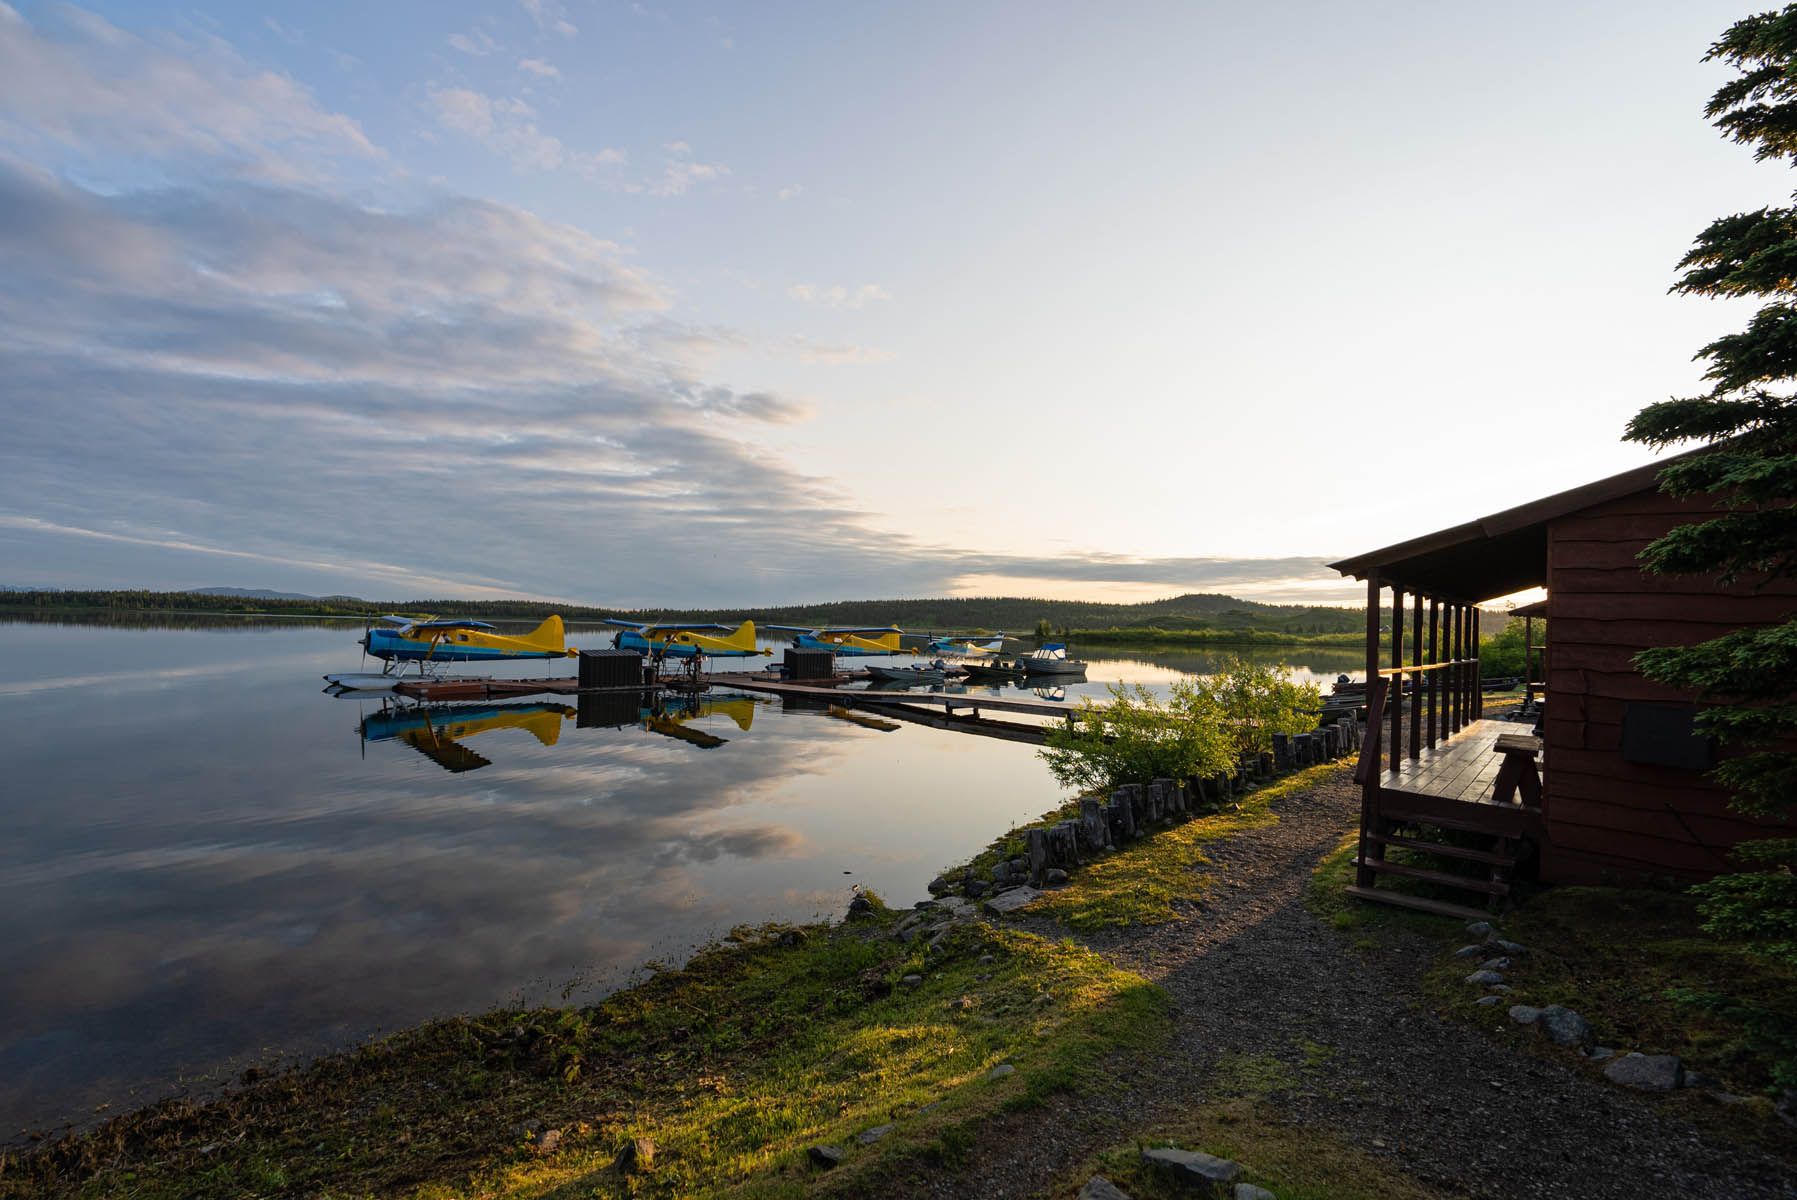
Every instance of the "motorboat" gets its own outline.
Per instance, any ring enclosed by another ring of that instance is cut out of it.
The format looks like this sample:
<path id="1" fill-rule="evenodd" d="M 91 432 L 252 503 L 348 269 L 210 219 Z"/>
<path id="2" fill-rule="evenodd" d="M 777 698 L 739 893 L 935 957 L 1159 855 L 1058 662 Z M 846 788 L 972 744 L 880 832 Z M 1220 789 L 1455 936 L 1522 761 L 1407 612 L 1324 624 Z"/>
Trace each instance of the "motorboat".
<path id="1" fill-rule="evenodd" d="M 876 682 L 909 686 L 921 683 L 942 683 L 954 669 L 940 658 L 928 664 L 897 667 L 870 664 L 867 669 L 870 679 Z"/>
<path id="2" fill-rule="evenodd" d="M 1044 643 L 1031 653 L 1016 660 L 1016 665 L 1027 675 L 1083 675 L 1087 668 L 1086 662 L 1069 658 L 1065 643 Z"/>

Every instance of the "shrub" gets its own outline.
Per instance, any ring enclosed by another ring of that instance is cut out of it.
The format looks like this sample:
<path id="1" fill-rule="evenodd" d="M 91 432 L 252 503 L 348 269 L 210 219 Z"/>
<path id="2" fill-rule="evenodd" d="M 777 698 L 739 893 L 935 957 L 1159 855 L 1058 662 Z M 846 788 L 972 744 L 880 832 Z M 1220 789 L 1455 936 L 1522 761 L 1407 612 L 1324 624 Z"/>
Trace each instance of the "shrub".
<path id="1" fill-rule="evenodd" d="M 1287 666 L 1254 665 L 1233 657 L 1224 660 L 1219 670 L 1198 684 L 1215 701 L 1238 751 L 1264 752 L 1271 749 L 1273 733 L 1297 734 L 1315 729 L 1322 704 L 1320 691 L 1315 684 L 1299 684 L 1290 678 Z"/>
<path id="2" fill-rule="evenodd" d="M 1490 678 L 1503 678 L 1523 675 L 1525 670 L 1525 621 L 1519 618 L 1511 618 L 1500 633 L 1481 641 L 1478 653 L 1481 675 Z M 1535 630 L 1535 644 L 1545 644 L 1545 622 L 1541 622 Z"/>
<path id="3" fill-rule="evenodd" d="M 1085 790 L 1098 790 L 1157 778 L 1190 779 L 1212 776 L 1234 768 L 1236 753 L 1233 737 L 1227 732 L 1223 708 L 1214 695 L 1196 681 L 1184 680 L 1174 683 L 1164 702 L 1141 685 L 1110 684 L 1111 703 L 1099 706 L 1088 700 L 1071 713 L 1068 725 L 1049 729 L 1041 755 L 1059 783 Z"/>

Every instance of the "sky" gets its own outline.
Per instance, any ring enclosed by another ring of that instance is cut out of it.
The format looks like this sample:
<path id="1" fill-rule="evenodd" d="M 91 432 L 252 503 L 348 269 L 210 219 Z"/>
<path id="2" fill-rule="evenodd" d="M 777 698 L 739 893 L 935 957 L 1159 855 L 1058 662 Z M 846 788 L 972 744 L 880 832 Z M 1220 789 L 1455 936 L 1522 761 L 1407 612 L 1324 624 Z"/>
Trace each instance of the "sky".
<path id="1" fill-rule="evenodd" d="M 175 588 L 224 585 L 387 598 L 512 595 L 616 606 L 729 606 L 929 594 L 1133 599 L 1209 590 L 1269 601 L 1354 602 L 1362 593 L 1322 564 L 1630 468 L 1652 458 L 1619 434 L 1642 404 L 1700 390 L 1696 349 L 1747 321 L 1743 306 L 1668 295 L 1678 257 L 1713 217 L 1788 200 L 1792 181 L 1705 125 L 1701 105 L 1729 73 L 1701 55 L 1746 6 L 1702 0 L 1617 3 L 624 4 L 571 0 L 0 6 L 0 585 Z"/>

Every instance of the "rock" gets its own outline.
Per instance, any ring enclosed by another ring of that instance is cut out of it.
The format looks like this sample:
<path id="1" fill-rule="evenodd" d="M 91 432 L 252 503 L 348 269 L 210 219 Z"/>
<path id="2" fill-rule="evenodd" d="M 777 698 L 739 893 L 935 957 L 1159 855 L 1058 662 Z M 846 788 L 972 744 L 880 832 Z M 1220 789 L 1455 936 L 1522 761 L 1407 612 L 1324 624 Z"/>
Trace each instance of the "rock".
<path id="1" fill-rule="evenodd" d="M 1199 1152 L 1182 1150 L 1168 1147 L 1142 1151 L 1142 1161 L 1182 1182 L 1210 1191 L 1234 1184 L 1243 1171 L 1238 1163 Z"/>
<path id="2" fill-rule="evenodd" d="M 807 936 L 805 932 L 799 929 L 794 928 L 781 931 L 776 940 L 778 945 L 788 947 L 800 945 L 805 941 Z"/>
<path id="3" fill-rule="evenodd" d="M 840 1147 L 832 1145 L 812 1145 L 807 1150 L 807 1155 L 812 1163 L 824 1169 L 832 1168 L 840 1164 L 846 1156 L 846 1152 Z"/>
<path id="4" fill-rule="evenodd" d="M 1474 1003 L 1480 1006 L 1491 1006 L 1500 1003 L 1503 998 L 1501 994 L 1489 994 L 1475 1000 Z"/>
<path id="5" fill-rule="evenodd" d="M 1684 1072 L 1680 1086 L 1684 1088 L 1702 1088 L 1710 1086 L 1713 1082 L 1709 1077 L 1698 1072 L 1688 1070 Z"/>
<path id="6" fill-rule="evenodd" d="M 994 1080 L 1001 1079 L 1015 1073 L 1016 1069 L 1014 1065 L 1009 1063 L 1000 1063 L 989 1070 L 986 1078 Z"/>
<path id="7" fill-rule="evenodd" d="M 1601 1046 L 1597 1046 L 1590 1050 L 1588 1057 L 1595 1061 L 1601 1061 L 1609 1058 L 1613 1056 L 1615 1052 L 1612 1048 Z"/>
<path id="8" fill-rule="evenodd" d="M 1502 971 L 1510 968 L 1512 961 L 1509 957 L 1498 957 L 1485 960 L 1479 964 L 1479 970 L 1485 970 Z"/>
<path id="9" fill-rule="evenodd" d="M 1093 1176 L 1079 1191 L 1077 1200 L 1130 1200 L 1129 1196 L 1103 1176 Z"/>
<path id="10" fill-rule="evenodd" d="M 869 1128 L 858 1135 L 857 1140 L 861 1145 L 866 1146 L 874 1144 L 892 1132 L 895 1127 L 892 1123 L 888 1123 Z"/>
<path id="11" fill-rule="evenodd" d="M 1486 943 L 1486 947 L 1495 949 L 1503 954 L 1518 957 L 1528 953 L 1527 948 L 1519 944 L 1498 938 L 1489 938 Z"/>
<path id="12" fill-rule="evenodd" d="M 554 1153 L 557 1149 L 562 1138 L 561 1130 L 557 1128 L 552 1128 L 542 1132 L 537 1137 L 533 1148 L 533 1153 L 539 1156 L 546 1156 Z"/>
<path id="13" fill-rule="evenodd" d="M 945 877 L 939 876 L 929 882 L 926 889 L 934 896 L 941 895 L 951 890 L 953 885 Z"/>
<path id="14" fill-rule="evenodd" d="M 1774 1110 L 1776 1115 L 1788 1124 L 1797 1126 L 1797 1089 L 1787 1089 L 1782 1092 Z"/>
<path id="15" fill-rule="evenodd" d="M 1278 1200 L 1274 1193 L 1254 1185 L 1245 1183 L 1237 1183 L 1233 1195 L 1235 1200 Z"/>
<path id="16" fill-rule="evenodd" d="M 984 880 L 974 879 L 964 883 L 964 890 L 967 896 L 977 898 L 983 895 L 990 889 L 990 885 Z"/>
<path id="17" fill-rule="evenodd" d="M 988 953 L 979 956 L 978 962 L 983 965 L 988 965 L 995 962 L 995 958 L 992 954 Z"/>
<path id="18" fill-rule="evenodd" d="M 1721 1090 L 1711 1090 L 1705 1094 L 1717 1104 L 1727 1107 L 1731 1107 L 1742 1104 L 1747 1103 L 1750 1098 Z"/>
<path id="19" fill-rule="evenodd" d="M 1467 945 L 1454 952 L 1456 957 L 1467 958 L 1484 957 L 1487 952 L 1485 947 L 1481 945 Z"/>
<path id="20" fill-rule="evenodd" d="M 1061 886 L 1067 884 L 1069 880 L 1068 873 L 1062 868 L 1050 868 L 1045 872 L 1044 881 L 1047 886 Z"/>
<path id="21" fill-rule="evenodd" d="M 1497 984 L 1488 986 L 1488 992 L 1500 995 L 1510 994 L 1514 989 L 1506 984 Z"/>
<path id="22" fill-rule="evenodd" d="M 872 902 L 864 895 L 856 894 L 848 905 L 848 915 L 850 919 L 871 915 L 874 910 Z"/>
<path id="23" fill-rule="evenodd" d="M 612 1163 L 613 1169 L 624 1174 L 630 1174 L 651 1169 L 656 1149 L 656 1143 L 650 1138 L 635 1138 L 625 1143 Z"/>
<path id="24" fill-rule="evenodd" d="M 1502 983 L 1504 977 L 1496 971 L 1490 970 L 1477 970 L 1468 975 L 1465 981 L 1469 984 L 1482 986 L 1498 984 Z"/>
<path id="25" fill-rule="evenodd" d="M 923 977 L 918 974 L 907 974 L 901 978 L 900 982 L 903 986 L 912 987 L 920 986 L 924 981 Z"/>
<path id="26" fill-rule="evenodd" d="M 1532 1025 L 1540 1018 L 1542 1010 L 1535 1007 L 1523 1005 L 1514 1005 L 1508 1011 L 1510 1018 L 1519 1024 Z"/>
<path id="27" fill-rule="evenodd" d="M 1679 1087 L 1683 1078 L 1683 1065 L 1675 1055 L 1644 1055 L 1638 1052 L 1632 1052 L 1611 1062 L 1604 1070 L 1605 1077 L 1615 1083 L 1645 1091 L 1669 1091 Z"/>
<path id="28" fill-rule="evenodd" d="M 1576 1012 L 1559 1005 L 1552 1005 L 1540 1010 L 1536 1028 L 1559 1046 L 1581 1046 L 1592 1042 L 1592 1029 L 1588 1022 Z"/>
<path id="29" fill-rule="evenodd" d="M 1037 899 L 1041 894 L 1040 890 L 1027 886 L 1020 886 L 1008 890 L 985 901 L 984 906 L 987 911 L 997 915 L 1006 915 L 1024 907 Z"/>
<path id="30" fill-rule="evenodd" d="M 1484 937 L 1492 933 L 1492 925 L 1486 921 L 1475 921 L 1468 923 L 1465 928 L 1468 935 L 1476 937 Z"/>

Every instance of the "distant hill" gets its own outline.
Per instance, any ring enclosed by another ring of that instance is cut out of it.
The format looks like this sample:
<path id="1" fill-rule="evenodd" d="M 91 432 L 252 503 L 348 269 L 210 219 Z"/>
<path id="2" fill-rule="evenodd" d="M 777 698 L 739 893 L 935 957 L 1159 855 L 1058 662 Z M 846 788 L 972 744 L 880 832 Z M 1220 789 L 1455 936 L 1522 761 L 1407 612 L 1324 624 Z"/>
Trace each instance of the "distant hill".
<path id="1" fill-rule="evenodd" d="M 250 599 L 303 601 L 318 600 L 324 598 L 308 594 L 283 592 L 266 589 L 249 589 L 233 587 L 207 587 L 187 589 L 187 593 L 192 595 L 221 596 Z"/>

